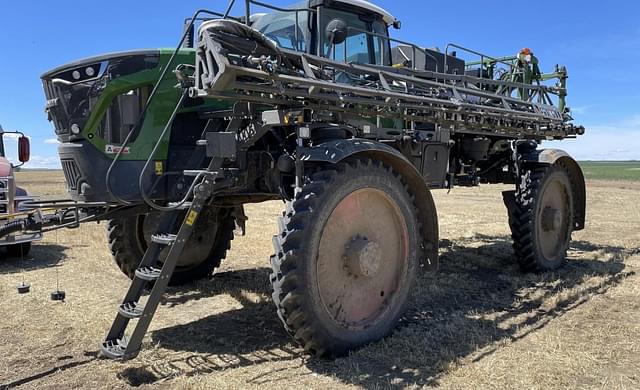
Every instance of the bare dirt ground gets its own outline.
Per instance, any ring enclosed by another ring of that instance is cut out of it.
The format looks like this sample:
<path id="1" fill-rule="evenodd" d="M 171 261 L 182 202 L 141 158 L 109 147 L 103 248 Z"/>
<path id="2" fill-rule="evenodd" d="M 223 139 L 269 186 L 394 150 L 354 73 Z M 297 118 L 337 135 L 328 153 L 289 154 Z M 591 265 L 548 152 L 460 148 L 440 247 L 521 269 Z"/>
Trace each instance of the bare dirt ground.
<path id="1" fill-rule="evenodd" d="M 513 261 L 505 210 L 499 193 L 507 187 L 498 186 L 435 192 L 441 227 L 441 270 L 436 274 L 421 274 L 406 317 L 392 336 L 335 361 L 310 359 L 292 343 L 276 317 L 270 297 L 268 260 L 275 217 L 282 208 L 278 202 L 248 207 L 248 236 L 237 238 L 227 259 L 215 277 L 184 288 L 170 290 L 158 311 L 139 358 L 125 363 L 96 359 L 97 350 L 114 317 L 116 308 L 128 286 L 128 279 L 114 266 L 107 248 L 103 224 L 48 234 L 25 261 L 9 259 L 0 260 L 0 346 L 0 386 L 31 388 L 127 388 L 131 386 L 167 388 L 410 388 L 440 386 L 453 389 L 504 388 L 640 388 L 640 183 L 589 182 L 588 228 L 575 234 L 568 265 L 558 272 L 539 275 L 520 273 Z M 46 195 L 63 193 L 62 174 L 24 172 L 17 177 L 30 191 Z M 49 294 L 55 287 L 57 273 L 68 300 L 63 303 L 49 301 Z M 18 295 L 14 287 L 23 277 L 33 286 L 30 294 Z"/>

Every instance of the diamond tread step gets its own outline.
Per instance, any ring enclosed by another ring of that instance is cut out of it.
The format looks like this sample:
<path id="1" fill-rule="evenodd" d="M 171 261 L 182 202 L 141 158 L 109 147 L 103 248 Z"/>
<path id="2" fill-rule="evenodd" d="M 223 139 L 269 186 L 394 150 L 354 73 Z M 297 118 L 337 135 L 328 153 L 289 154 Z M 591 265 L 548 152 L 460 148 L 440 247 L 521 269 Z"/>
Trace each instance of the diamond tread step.
<path id="1" fill-rule="evenodd" d="M 126 351 L 128 343 L 125 337 L 121 339 L 107 340 L 102 344 L 101 351 L 102 355 L 107 358 L 116 360 L 124 358 Z"/>
<path id="2" fill-rule="evenodd" d="M 159 232 L 170 232 L 175 226 L 177 221 L 174 213 L 165 213 L 156 226 L 158 233 L 152 234 L 152 245 L 148 246 L 127 292 L 122 302 L 118 307 L 118 312 L 107 335 L 106 340 L 102 343 L 100 351 L 101 356 L 112 359 L 127 360 L 135 358 L 140 352 L 144 336 L 148 329 L 156 310 L 173 274 L 176 264 L 186 245 L 186 240 L 177 240 L 178 236 L 189 236 L 193 231 L 194 225 L 182 221 L 178 235 Z M 212 182 L 216 172 L 208 173 L 202 190 L 196 191 L 192 203 L 187 202 L 179 207 L 188 207 L 197 215 L 201 211 L 214 188 Z M 154 282 L 149 295 L 143 305 L 138 302 L 144 291 L 150 287 L 147 282 Z M 169 249 L 163 265 L 158 264 L 165 249 Z M 135 327 L 131 333 L 126 332 L 130 325 Z M 129 324 L 132 319 L 137 319 L 136 324 Z M 169 248 L 162 248 L 161 244 L 169 245 Z M 130 338 L 123 336 L 129 334 Z"/>
<path id="3" fill-rule="evenodd" d="M 150 281 L 154 281 L 158 279 L 161 273 L 161 269 L 160 269 L 153 267 L 144 267 L 136 270 L 135 273 L 136 277 L 137 277 L 143 280 Z"/>
<path id="4" fill-rule="evenodd" d="M 177 237 L 177 235 L 173 234 L 155 234 L 151 236 L 151 238 L 152 242 L 163 245 L 170 245 L 174 243 Z"/>
<path id="5" fill-rule="evenodd" d="M 144 310 L 144 306 L 143 306 L 136 302 L 129 302 L 121 304 L 118 308 L 118 312 L 123 316 L 130 319 L 135 319 L 140 318 L 143 314 Z"/>

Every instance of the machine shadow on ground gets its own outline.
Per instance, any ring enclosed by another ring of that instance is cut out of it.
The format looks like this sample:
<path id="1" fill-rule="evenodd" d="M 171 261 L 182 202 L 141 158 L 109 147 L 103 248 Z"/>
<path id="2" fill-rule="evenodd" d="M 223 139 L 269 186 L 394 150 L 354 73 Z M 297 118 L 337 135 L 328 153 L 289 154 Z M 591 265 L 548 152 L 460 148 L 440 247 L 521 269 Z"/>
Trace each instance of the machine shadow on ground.
<path id="1" fill-rule="evenodd" d="M 164 380 L 176 376 L 192 376 L 267 362 L 282 361 L 291 366 L 305 365 L 315 373 L 339 378 L 345 383 L 365 386 L 404 387 L 408 385 L 430 386 L 437 385 L 441 376 L 457 361 L 463 358 L 481 360 L 498 348 L 499 341 L 515 341 L 544 327 L 552 321 L 620 283 L 633 273 L 625 271 L 624 259 L 631 254 L 624 248 L 598 245 L 580 241 L 572 243 L 567 266 L 556 272 L 541 274 L 522 274 L 514 263 L 510 237 L 476 236 L 472 238 L 441 242 L 441 264 L 439 273 L 420 276 L 407 313 L 391 337 L 336 360 L 311 359 L 293 345 L 274 312 L 268 284 L 269 269 L 261 268 L 219 274 L 209 281 L 199 284 L 195 292 L 171 291 L 164 305 L 182 305 L 186 300 L 202 298 L 221 293 L 228 293 L 242 304 L 242 308 L 206 317 L 190 323 L 158 330 L 152 333 L 152 342 L 160 347 L 144 360 L 149 364 L 128 367 L 119 373 L 121 379 L 134 386 Z M 287 375 L 273 370 L 254 377 L 249 384 L 269 383 L 274 375 Z M 260 297 L 252 300 L 247 294 Z"/>
<path id="2" fill-rule="evenodd" d="M 69 247 L 63 245 L 43 243 L 35 243 L 27 256 L 21 257 L 8 257 L 3 249 L 0 249 L 0 275 L 5 274 L 10 274 L 57 266 L 68 257 L 65 252 Z"/>

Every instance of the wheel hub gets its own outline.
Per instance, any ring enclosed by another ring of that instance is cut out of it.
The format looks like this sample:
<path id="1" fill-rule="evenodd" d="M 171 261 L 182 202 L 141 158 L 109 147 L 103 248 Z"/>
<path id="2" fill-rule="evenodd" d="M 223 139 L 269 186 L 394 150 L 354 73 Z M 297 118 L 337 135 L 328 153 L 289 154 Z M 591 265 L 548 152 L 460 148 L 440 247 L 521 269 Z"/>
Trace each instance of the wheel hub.
<path id="1" fill-rule="evenodd" d="M 541 220 L 543 230 L 548 232 L 553 231 L 560 229 L 562 222 L 562 215 L 559 209 L 550 207 L 546 207 L 542 213 L 542 222 Z"/>
<path id="2" fill-rule="evenodd" d="M 364 237 L 356 236 L 345 246 L 345 253 L 344 258 L 346 266 L 350 273 L 357 277 L 373 277 L 380 269 L 382 258 L 382 252 L 379 244 L 375 241 L 371 241 Z"/>
<path id="3" fill-rule="evenodd" d="M 316 267 L 318 288 L 322 302 L 328 314 L 338 326 L 352 330 L 363 329 L 376 323 L 394 305 L 408 262 L 408 232 L 406 223 L 400 209 L 387 194 L 380 190 L 372 188 L 362 188 L 348 194 L 338 203 L 324 226 L 317 253 Z"/>
<path id="4" fill-rule="evenodd" d="M 549 261 L 554 261 L 564 258 L 570 237 L 570 222 L 571 214 L 569 197 L 570 189 L 566 182 L 560 177 L 553 176 L 543 188 L 539 201 L 540 206 L 538 213 L 537 231 L 538 243 L 542 256 Z"/>

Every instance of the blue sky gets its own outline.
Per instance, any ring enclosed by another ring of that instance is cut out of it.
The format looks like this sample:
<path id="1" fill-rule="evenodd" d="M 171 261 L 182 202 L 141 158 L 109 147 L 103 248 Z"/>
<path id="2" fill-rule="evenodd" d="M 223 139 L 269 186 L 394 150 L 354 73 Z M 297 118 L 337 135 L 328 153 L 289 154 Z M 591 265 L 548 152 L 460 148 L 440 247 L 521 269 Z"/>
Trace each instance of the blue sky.
<path id="1" fill-rule="evenodd" d="M 469 0 L 450 2 L 395 0 L 374 1 L 404 22 L 402 30 L 392 32 L 395 37 L 429 47 L 443 47 L 452 42 L 494 55 L 512 55 L 523 47 L 531 47 L 540 59 L 543 69 L 552 70 L 557 62 L 569 68 L 569 104 L 573 108 L 576 122 L 587 127 L 588 135 L 552 146 L 564 148 L 580 159 L 640 159 L 640 2 L 622 0 L 576 2 L 543 0 L 532 2 L 481 2 Z M 39 78 L 40 74 L 51 68 L 80 58 L 107 52 L 140 48 L 173 47 L 180 38 L 182 20 L 199 8 L 223 10 L 228 2 L 219 0 L 201 1 L 150 1 L 114 0 L 94 3 L 69 0 L 1 1 L 0 68 L 0 122 L 6 130 L 20 130 L 30 135 L 32 140 L 32 160 L 29 167 L 59 167 L 52 125 L 47 122 L 43 109 L 44 98 Z M 292 2 L 276 0 L 273 4 L 284 5 Z"/>

